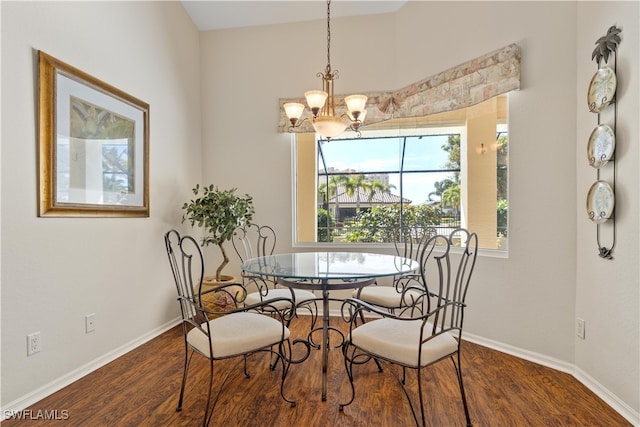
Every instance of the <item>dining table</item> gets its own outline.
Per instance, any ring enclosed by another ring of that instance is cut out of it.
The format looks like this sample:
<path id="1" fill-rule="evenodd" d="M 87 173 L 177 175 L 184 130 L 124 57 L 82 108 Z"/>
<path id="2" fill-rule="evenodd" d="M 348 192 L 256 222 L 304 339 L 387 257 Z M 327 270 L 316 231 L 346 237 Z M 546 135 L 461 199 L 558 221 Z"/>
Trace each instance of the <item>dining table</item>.
<path id="1" fill-rule="evenodd" d="M 316 329 L 310 332 L 308 338 L 309 342 L 322 350 L 322 401 L 326 401 L 327 393 L 327 372 L 330 330 L 336 330 L 330 327 L 329 304 L 332 299 L 329 295 L 331 291 L 359 288 L 373 284 L 377 278 L 407 274 L 420 268 L 419 263 L 413 259 L 395 255 L 375 253 L 323 250 L 325 251 L 282 253 L 248 259 L 241 265 L 241 269 L 246 272 L 276 279 L 277 283 L 290 288 L 319 291 L 323 294 L 318 300 L 322 301 L 322 327 L 322 341 L 321 345 L 315 345 L 312 336 Z"/>

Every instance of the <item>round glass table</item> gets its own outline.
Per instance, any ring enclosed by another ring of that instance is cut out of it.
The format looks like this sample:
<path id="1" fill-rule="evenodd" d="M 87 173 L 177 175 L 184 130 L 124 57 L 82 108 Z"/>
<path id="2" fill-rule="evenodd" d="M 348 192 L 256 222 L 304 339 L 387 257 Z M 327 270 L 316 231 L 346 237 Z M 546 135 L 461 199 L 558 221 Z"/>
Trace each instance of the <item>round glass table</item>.
<path id="1" fill-rule="evenodd" d="M 327 366 L 329 343 L 329 294 L 331 290 L 348 289 L 354 289 L 372 284 L 376 278 L 405 274 L 420 269 L 419 263 L 413 259 L 392 255 L 369 253 L 333 251 L 319 251 L 315 252 L 285 253 L 249 259 L 241 265 L 242 270 L 254 274 L 276 278 L 279 284 L 292 288 L 318 290 L 322 292 L 323 311 L 322 322 L 322 400 L 326 401 Z"/>

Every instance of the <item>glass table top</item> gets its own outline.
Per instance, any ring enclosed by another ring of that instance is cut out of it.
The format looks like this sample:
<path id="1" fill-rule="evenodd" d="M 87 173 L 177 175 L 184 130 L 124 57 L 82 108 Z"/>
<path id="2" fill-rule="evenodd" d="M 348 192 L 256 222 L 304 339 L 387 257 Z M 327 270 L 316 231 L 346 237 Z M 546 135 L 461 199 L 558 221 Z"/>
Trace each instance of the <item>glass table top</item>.
<path id="1" fill-rule="evenodd" d="M 393 255 L 353 252 L 319 251 L 313 252 L 287 253 L 249 259 L 241 265 L 242 270 L 254 274 L 297 279 L 351 279 L 380 277 L 406 273 L 419 269 L 419 263 L 411 259 Z"/>

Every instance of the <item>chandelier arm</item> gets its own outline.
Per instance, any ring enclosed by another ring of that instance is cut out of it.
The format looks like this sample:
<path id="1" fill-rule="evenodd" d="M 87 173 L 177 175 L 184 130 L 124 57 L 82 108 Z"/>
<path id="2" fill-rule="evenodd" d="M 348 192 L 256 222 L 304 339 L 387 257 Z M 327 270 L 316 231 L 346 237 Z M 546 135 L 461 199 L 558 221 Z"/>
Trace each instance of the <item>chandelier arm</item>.
<path id="1" fill-rule="evenodd" d="M 360 138 L 361 137 L 361 133 L 360 129 L 364 123 L 360 120 L 355 118 L 350 117 L 347 113 L 343 113 L 340 117 L 344 118 L 344 119 L 348 120 L 349 124 L 348 129 L 356 133 L 356 137 Z"/>
<path id="2" fill-rule="evenodd" d="M 294 129 L 300 127 L 304 122 L 309 120 L 309 117 L 305 117 L 305 118 L 301 120 L 299 119 L 294 122 L 292 121 L 292 122 L 288 129 L 288 132 L 294 132 Z"/>

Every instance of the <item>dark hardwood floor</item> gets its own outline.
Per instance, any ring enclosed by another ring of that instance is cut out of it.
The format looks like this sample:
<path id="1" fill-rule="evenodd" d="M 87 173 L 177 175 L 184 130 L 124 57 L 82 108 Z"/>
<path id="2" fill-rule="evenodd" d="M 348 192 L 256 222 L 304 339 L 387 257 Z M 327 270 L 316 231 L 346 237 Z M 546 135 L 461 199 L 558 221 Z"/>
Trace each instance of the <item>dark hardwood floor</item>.
<path id="1" fill-rule="evenodd" d="M 203 358 L 194 356 L 182 412 L 176 412 L 183 362 L 183 344 L 180 326 L 176 327 L 30 407 L 31 417 L 38 418 L 38 411 L 56 411 L 61 420 L 21 420 L 9 419 L 2 422 L 4 427 L 21 426 L 198 426 L 202 422 L 209 365 Z M 292 408 L 280 398 L 278 383 L 280 369 L 268 370 L 268 355 L 257 356 L 249 364 L 252 376 L 245 379 L 240 365 L 234 369 L 214 413 L 210 426 L 316 426 L 347 427 L 386 426 L 401 427 L 415 425 L 408 406 L 396 380 L 389 372 L 379 373 L 372 362 L 362 366 L 356 372 L 356 400 L 341 413 L 338 409 L 339 395 L 348 393 L 341 351 L 330 350 L 327 402 L 322 402 L 320 396 L 321 379 L 320 352 L 315 350 L 305 363 L 293 366 L 287 382 L 288 395 L 297 398 L 297 406 Z M 462 348 L 463 372 L 472 421 L 477 427 L 563 426 L 598 427 L 631 426 L 628 422 L 570 375 L 465 341 Z M 453 367 L 449 361 L 444 361 L 426 370 L 425 402 L 429 409 L 428 422 L 430 426 L 452 427 L 466 425 Z M 300 318 L 292 324 L 292 336 L 299 337 L 305 335 L 308 319 Z M 223 372 L 233 364 L 227 361 L 217 364 L 217 373 Z M 332 324 L 344 328 L 340 319 L 332 319 Z M 412 372 L 407 383 L 416 384 Z"/>

